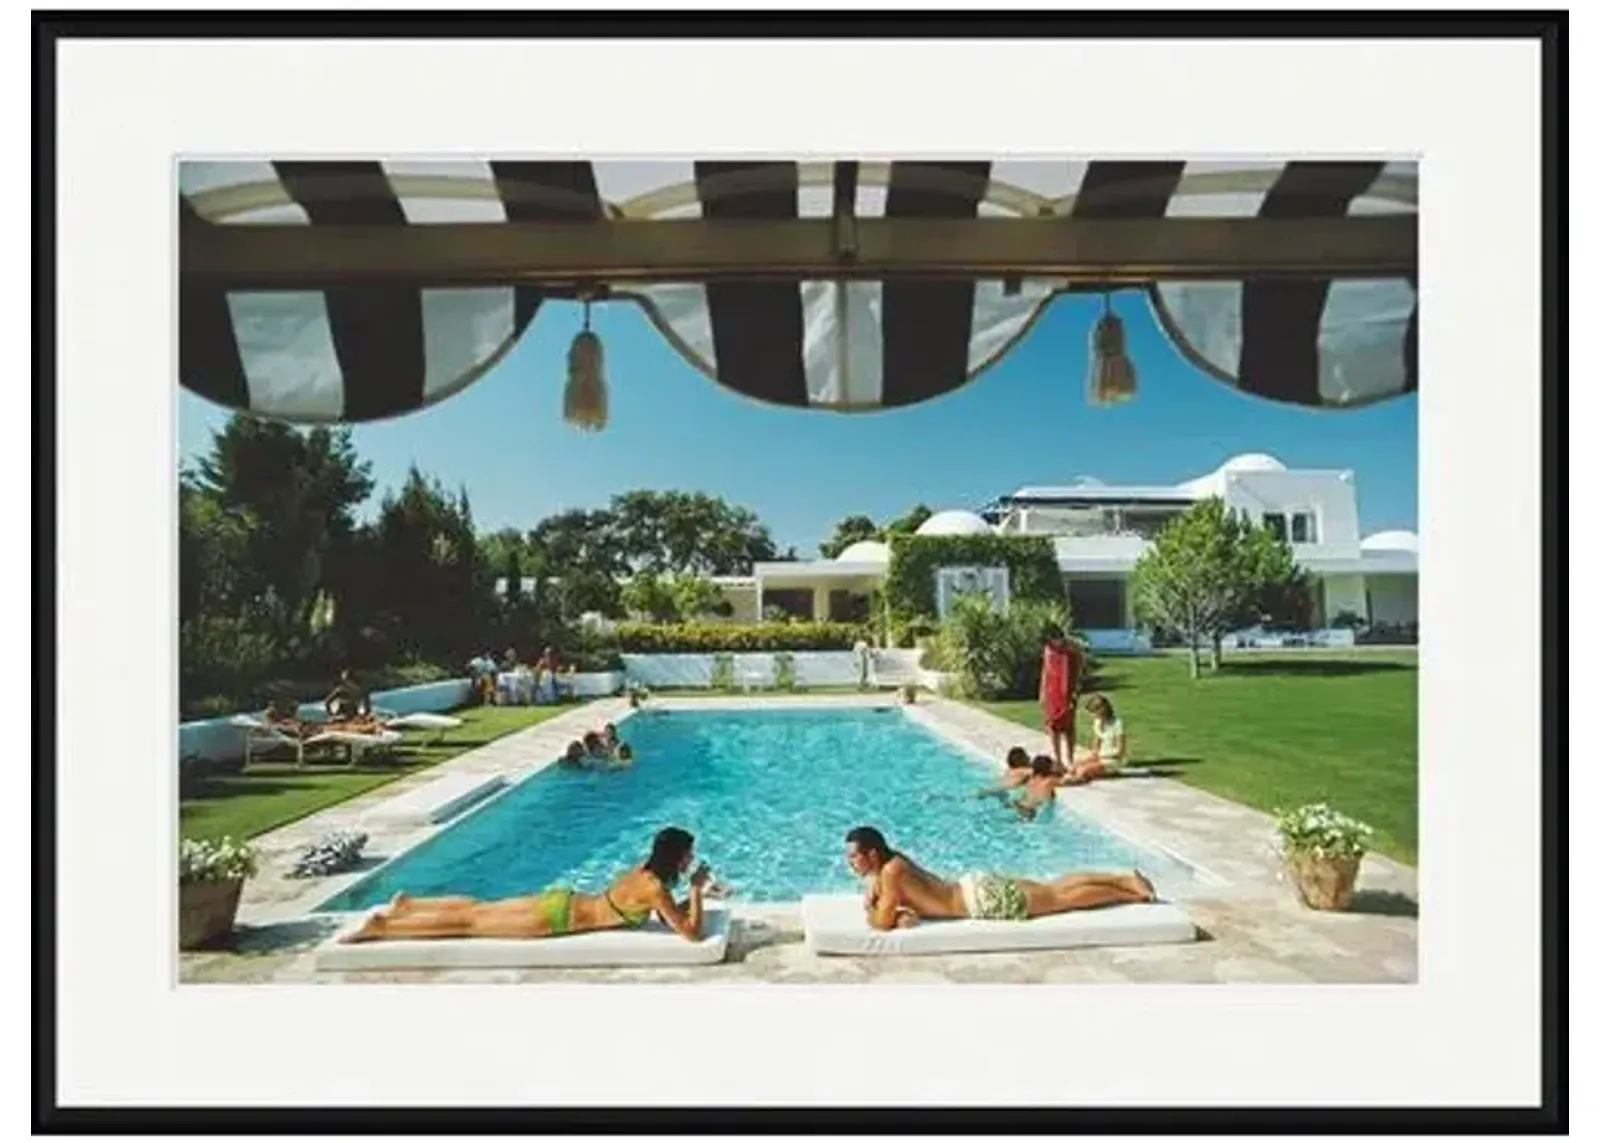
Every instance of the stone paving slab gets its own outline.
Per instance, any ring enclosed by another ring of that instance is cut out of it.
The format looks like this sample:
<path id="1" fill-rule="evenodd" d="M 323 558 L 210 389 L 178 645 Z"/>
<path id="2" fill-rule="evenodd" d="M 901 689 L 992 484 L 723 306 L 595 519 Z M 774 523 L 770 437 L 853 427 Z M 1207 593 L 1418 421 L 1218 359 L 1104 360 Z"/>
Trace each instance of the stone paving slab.
<path id="1" fill-rule="evenodd" d="M 367 808 L 447 772 L 499 773 L 514 781 L 551 763 L 577 733 L 627 714 L 625 699 L 594 702 L 267 835 L 259 840 L 271 859 L 246 888 L 235 952 L 183 954 L 179 974 L 184 982 L 403 983 L 901 983 L 964 982 L 1011 983 L 1408 983 L 1417 980 L 1417 871 L 1376 854 L 1366 857 L 1350 913 L 1322 913 L 1302 907 L 1280 872 L 1269 816 L 1164 776 L 1105 780 L 1062 792 L 1073 808 L 1147 845 L 1161 846 L 1218 876 L 1183 899 L 1203 938 L 1183 945 L 887 958 L 817 957 L 805 947 L 797 909 L 778 906 L 736 908 L 728 958 L 720 965 L 665 969 L 444 970 L 403 972 L 317 972 L 310 951 L 338 921 L 306 916 L 311 908 L 366 872 L 302 883 L 281 875 L 299 848 L 334 828 L 350 828 Z M 1014 744 L 1036 752 L 1049 749 L 1045 736 L 957 702 L 931 698 L 906 709 L 913 719 L 996 761 Z M 437 829 L 376 832 L 369 843 L 377 856 L 399 852 Z M 755 699 L 764 705 L 883 705 L 883 695 Z M 662 699 L 650 705 L 681 710 L 750 705 L 750 699 Z"/>

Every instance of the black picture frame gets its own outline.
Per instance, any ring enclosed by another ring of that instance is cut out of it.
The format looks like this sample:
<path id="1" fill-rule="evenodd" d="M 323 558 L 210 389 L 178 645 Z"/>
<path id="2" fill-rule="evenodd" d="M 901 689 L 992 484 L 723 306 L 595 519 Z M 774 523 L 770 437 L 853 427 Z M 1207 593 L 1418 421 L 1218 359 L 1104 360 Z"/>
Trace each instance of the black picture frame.
<path id="1" fill-rule="evenodd" d="M 1178 14 L 1035 13 L 839 14 L 668 13 L 583 15 L 439 12 L 395 14 L 239 13 L 33 13 L 34 314 L 33 674 L 34 678 L 32 1128 L 37 1134 L 421 1133 L 838 1133 L 1216 1133 L 1563 1134 L 1568 1125 L 1567 636 L 1567 16 L 1565 12 L 1260 13 L 1191 11 Z M 1542 492 L 1544 593 L 1542 601 L 1542 765 L 1541 1100 L 1537 1107 L 1239 1107 L 1061 1108 L 796 1107 L 602 1108 L 101 1107 L 64 1105 L 57 1097 L 55 857 L 57 512 L 56 465 L 56 52 L 61 40 L 92 38 L 327 38 L 612 37 L 637 38 L 717 37 L 1184 38 L 1529 39 L 1540 43 L 1542 167 Z"/>

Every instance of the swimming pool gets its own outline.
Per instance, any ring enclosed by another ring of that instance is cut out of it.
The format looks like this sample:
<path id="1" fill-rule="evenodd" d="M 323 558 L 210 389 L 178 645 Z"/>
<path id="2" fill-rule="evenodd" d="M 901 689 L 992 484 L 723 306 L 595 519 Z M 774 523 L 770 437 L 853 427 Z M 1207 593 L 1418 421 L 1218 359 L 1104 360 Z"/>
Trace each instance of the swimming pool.
<path id="1" fill-rule="evenodd" d="M 972 793 L 997 779 L 997 767 L 905 717 L 898 707 L 640 711 L 619 726 L 639 758 L 632 770 L 590 772 L 551 767 L 518 784 L 325 903 L 324 911 L 357 910 L 381 904 L 401 890 L 415 895 L 460 894 L 497 899 L 563 883 L 593 891 L 644 856 L 654 831 L 671 824 L 694 832 L 699 852 L 743 902 L 795 901 L 808 892 L 848 891 L 858 885 L 843 861 L 844 835 L 853 825 L 876 824 L 894 845 L 935 872 L 952 875 L 980 868 L 1029 877 L 1050 877 L 1073 871 L 1142 868 L 1166 896 L 1192 880 L 1195 871 L 1168 853 L 1142 848 L 1067 808 L 1068 790 L 1039 822 L 1023 823 L 994 799 L 974 799 Z"/>

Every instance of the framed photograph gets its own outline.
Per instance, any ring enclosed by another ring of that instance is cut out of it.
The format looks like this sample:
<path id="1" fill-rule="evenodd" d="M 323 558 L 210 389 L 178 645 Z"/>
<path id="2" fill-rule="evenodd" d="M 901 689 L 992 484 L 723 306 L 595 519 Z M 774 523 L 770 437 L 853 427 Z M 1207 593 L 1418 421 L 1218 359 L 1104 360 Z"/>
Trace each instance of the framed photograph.
<path id="1" fill-rule="evenodd" d="M 36 17 L 37 529 L 39 763 L 35 777 L 35 1131 L 773 1131 L 801 1120 L 822 1131 L 1562 1131 L 1566 1129 L 1565 556 L 1565 15 L 1314 18 L 439 16 Z"/>

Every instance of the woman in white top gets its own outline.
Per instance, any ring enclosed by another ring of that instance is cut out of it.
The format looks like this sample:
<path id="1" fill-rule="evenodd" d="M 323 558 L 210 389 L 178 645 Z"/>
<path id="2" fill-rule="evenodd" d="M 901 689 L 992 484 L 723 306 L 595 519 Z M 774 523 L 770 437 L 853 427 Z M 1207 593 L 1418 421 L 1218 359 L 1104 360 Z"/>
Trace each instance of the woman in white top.
<path id="1" fill-rule="evenodd" d="M 1074 751 L 1072 766 L 1063 781 L 1067 784 L 1080 784 L 1119 770 L 1126 761 L 1127 749 L 1126 737 L 1121 720 L 1116 715 L 1109 699 L 1104 694 L 1094 694 L 1085 699 L 1084 708 L 1091 715 L 1093 728 L 1093 745 L 1087 750 Z"/>

